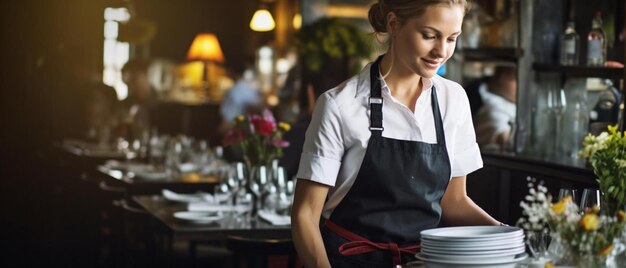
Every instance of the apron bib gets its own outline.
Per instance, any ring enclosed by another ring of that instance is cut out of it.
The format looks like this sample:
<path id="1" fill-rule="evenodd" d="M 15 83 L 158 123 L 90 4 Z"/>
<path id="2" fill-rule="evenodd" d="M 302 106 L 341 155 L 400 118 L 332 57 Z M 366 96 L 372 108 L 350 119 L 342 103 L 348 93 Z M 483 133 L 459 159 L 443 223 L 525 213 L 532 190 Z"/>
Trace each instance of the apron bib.
<path id="1" fill-rule="evenodd" d="M 432 107 L 435 123 L 437 140 L 436 144 L 387 138 L 383 137 L 381 85 L 379 78 L 379 67 L 382 55 L 372 65 L 370 71 L 371 82 L 370 105 L 370 127 L 371 135 L 361 167 L 353 185 L 346 195 L 334 210 L 322 231 L 322 235 L 330 262 L 333 267 L 359 266 L 364 267 L 388 267 L 415 260 L 414 255 L 419 247 L 420 231 L 438 226 L 442 213 L 440 202 L 450 178 L 451 168 L 445 142 L 444 130 L 434 85 L 431 91 Z"/>

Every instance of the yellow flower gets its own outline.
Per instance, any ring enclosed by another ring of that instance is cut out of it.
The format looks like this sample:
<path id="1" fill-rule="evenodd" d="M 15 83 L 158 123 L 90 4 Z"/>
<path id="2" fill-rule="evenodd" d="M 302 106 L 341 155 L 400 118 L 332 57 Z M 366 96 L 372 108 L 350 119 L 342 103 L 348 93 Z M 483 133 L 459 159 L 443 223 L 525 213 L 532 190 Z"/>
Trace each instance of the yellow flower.
<path id="1" fill-rule="evenodd" d="M 552 205 L 552 211 L 558 214 L 559 214 L 563 213 L 565 209 L 567 204 L 571 202 L 572 198 L 571 196 L 566 196 L 566 197 L 562 199 L 557 203 Z"/>
<path id="2" fill-rule="evenodd" d="M 599 225 L 599 220 L 597 215 L 595 214 L 585 214 L 581 220 L 580 219 L 580 223 L 584 230 L 589 231 L 593 231 L 598 229 Z"/>
<path id="3" fill-rule="evenodd" d="M 609 254 L 612 250 L 614 247 L 614 245 L 612 244 L 609 245 L 603 248 L 598 252 L 598 256 L 605 256 Z"/>
<path id="4" fill-rule="evenodd" d="M 291 127 L 291 125 L 287 123 L 281 122 L 279 122 L 278 125 L 279 128 L 286 132 L 290 131 Z"/>
<path id="5" fill-rule="evenodd" d="M 554 265 L 550 262 L 546 262 L 544 267 L 547 268 L 554 268 Z"/>
<path id="6" fill-rule="evenodd" d="M 243 122 L 245 119 L 246 118 L 242 115 L 238 115 L 237 117 L 236 115 L 236 119 L 235 117 L 236 122 Z"/>

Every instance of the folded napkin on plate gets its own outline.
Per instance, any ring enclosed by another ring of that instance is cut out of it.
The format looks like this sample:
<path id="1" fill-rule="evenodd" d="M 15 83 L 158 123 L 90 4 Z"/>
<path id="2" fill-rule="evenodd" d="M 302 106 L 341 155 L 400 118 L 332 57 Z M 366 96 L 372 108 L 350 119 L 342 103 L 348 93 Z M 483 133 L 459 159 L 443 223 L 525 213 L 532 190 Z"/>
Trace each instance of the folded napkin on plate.
<path id="1" fill-rule="evenodd" d="M 187 208 L 190 211 L 232 211 L 237 209 L 233 206 L 227 205 L 221 205 L 211 202 L 194 202 L 189 204 Z"/>
<path id="2" fill-rule="evenodd" d="M 163 189 L 162 192 L 163 196 L 167 199 L 171 201 L 181 202 L 185 202 L 189 203 L 194 202 L 201 202 L 206 201 L 209 197 L 212 198 L 212 195 L 208 193 L 200 192 L 189 194 L 185 194 L 177 193 L 167 189 Z"/>
<path id="3" fill-rule="evenodd" d="M 263 211 L 262 210 L 258 212 L 258 216 L 264 220 L 272 224 L 273 225 L 290 225 L 291 223 L 291 217 L 287 215 L 279 215 L 271 212 Z"/>

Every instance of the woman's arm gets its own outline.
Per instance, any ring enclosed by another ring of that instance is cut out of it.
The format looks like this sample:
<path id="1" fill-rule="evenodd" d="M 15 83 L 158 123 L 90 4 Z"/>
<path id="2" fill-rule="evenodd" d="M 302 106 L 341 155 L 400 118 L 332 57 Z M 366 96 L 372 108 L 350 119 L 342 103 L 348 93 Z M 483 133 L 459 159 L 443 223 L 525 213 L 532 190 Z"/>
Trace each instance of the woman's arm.
<path id="1" fill-rule="evenodd" d="M 299 256 L 305 267 L 330 267 L 329 261 L 327 256 L 319 227 L 321 212 L 328 193 L 329 187 L 325 185 L 306 180 L 298 180 L 296 186 L 294 200 L 291 217 L 292 221 L 292 238 Z"/>
<path id="2" fill-rule="evenodd" d="M 477 205 L 467 196 L 466 187 L 466 176 L 452 178 L 441 201 L 443 221 L 448 225 L 456 226 L 459 225 L 500 225 L 501 223 L 493 218 Z"/>

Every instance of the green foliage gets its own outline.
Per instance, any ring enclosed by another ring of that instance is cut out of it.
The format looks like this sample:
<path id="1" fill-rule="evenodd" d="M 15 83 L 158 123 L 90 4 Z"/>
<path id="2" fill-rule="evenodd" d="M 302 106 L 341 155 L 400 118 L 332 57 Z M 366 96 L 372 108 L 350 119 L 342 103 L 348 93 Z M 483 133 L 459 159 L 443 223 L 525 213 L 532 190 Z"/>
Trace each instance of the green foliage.
<path id="1" fill-rule="evenodd" d="M 588 158 L 598 179 L 598 183 L 603 194 L 602 198 L 607 214 L 611 215 L 615 214 L 618 210 L 623 209 L 626 204 L 626 135 L 618 130 L 616 126 L 610 126 L 608 133 L 604 132 L 597 136 L 588 135 L 583 142 L 584 148 L 579 154 L 582 157 Z"/>
<path id="2" fill-rule="evenodd" d="M 314 23 L 302 27 L 297 36 L 296 42 L 299 53 L 306 67 L 312 72 L 316 73 L 322 71 L 323 67 L 330 62 L 331 59 L 349 59 L 366 58 L 370 56 L 372 52 L 371 39 L 366 33 L 355 26 L 332 18 L 322 18 Z"/>

